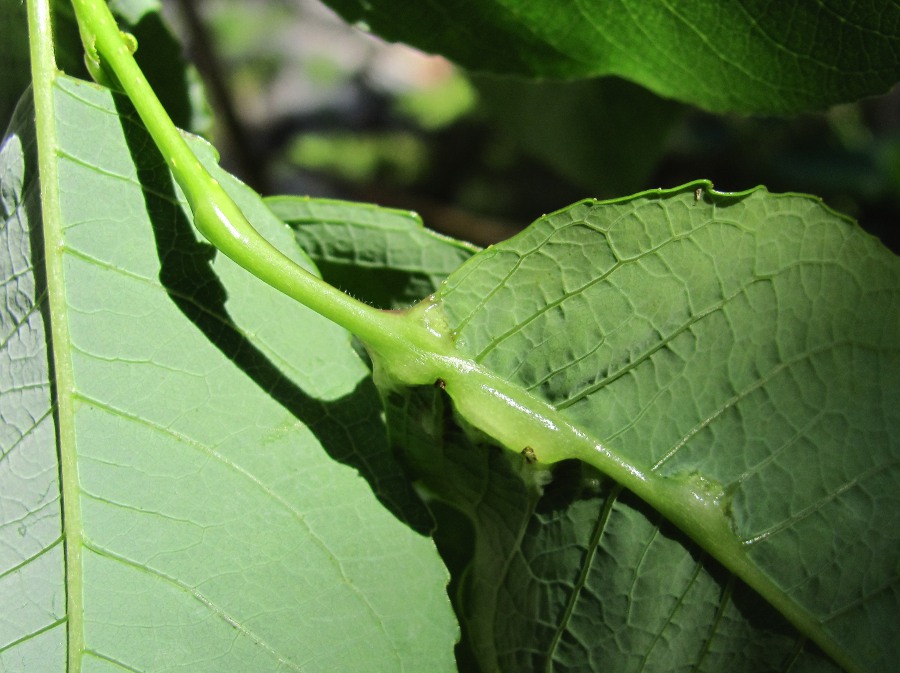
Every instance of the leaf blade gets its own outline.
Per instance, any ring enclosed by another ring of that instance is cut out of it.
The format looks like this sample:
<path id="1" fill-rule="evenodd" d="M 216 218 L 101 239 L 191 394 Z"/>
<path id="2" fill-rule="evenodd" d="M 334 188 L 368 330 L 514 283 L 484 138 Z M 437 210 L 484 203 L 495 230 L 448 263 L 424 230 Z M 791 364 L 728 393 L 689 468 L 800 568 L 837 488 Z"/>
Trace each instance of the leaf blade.
<path id="1" fill-rule="evenodd" d="M 329 4 L 349 22 L 359 22 L 389 40 L 403 41 L 425 50 L 440 53 L 472 70 L 563 79 L 615 75 L 638 83 L 661 95 L 692 103 L 716 112 L 789 114 L 882 93 L 896 82 L 897 12 L 877 2 L 854 5 L 852 15 L 843 7 L 826 3 L 817 5 L 692 1 L 674 6 L 657 3 L 532 2 L 525 5 L 511 0 L 457 3 L 450 9 L 399 0 L 372 2 L 360 0 L 329 0 Z"/>
<path id="2" fill-rule="evenodd" d="M 450 670 L 455 629 L 444 591 L 446 576 L 430 542 L 387 511 L 355 469 L 354 454 L 370 460 L 378 495 L 391 494 L 392 464 L 368 371 L 352 351 L 348 336 L 250 277 L 196 239 L 170 176 L 129 107 L 95 86 L 60 76 L 53 84 L 59 139 L 61 240 L 52 241 L 62 252 L 66 284 L 60 289 L 72 341 L 55 345 L 71 353 L 74 383 L 68 394 L 74 406 L 74 445 L 61 449 L 73 475 L 82 518 L 69 545 L 78 545 L 83 559 L 69 571 L 80 574 L 84 593 L 69 604 L 83 615 L 82 645 L 71 658 L 85 666 L 117 666 L 140 670 L 284 670 L 433 665 Z M 289 244 L 289 234 L 247 190 L 220 172 L 216 173 L 269 236 Z M 362 440 L 334 436 L 332 417 L 357 428 Z"/>
<path id="3" fill-rule="evenodd" d="M 3 374 L 2 397 L 2 434 L 0 438 L 0 560 L 0 601 L 19 617 L 13 623 L 5 619 L 0 632 L 0 668 L 7 670 L 62 670 L 65 662 L 65 622 L 64 569 L 58 473 L 55 467 L 55 428 L 45 336 L 48 327 L 45 319 L 46 285 L 33 265 L 35 241 L 28 233 L 41 220 L 36 191 L 28 189 L 34 170 L 34 138 L 26 134 L 9 134 L 0 148 L 0 203 L 3 219 L 0 267 L 4 271 L 0 291 L 5 309 L 1 315 L 0 370 Z M 16 126 L 34 113 L 28 96 L 24 97 L 10 126 Z"/>
<path id="4" fill-rule="evenodd" d="M 294 229 L 294 236 L 301 248 L 312 257 L 328 282 L 371 304 L 382 308 L 403 309 L 436 291 L 443 280 L 477 250 L 475 246 L 442 236 L 423 227 L 421 220 L 415 213 L 350 202 L 299 197 L 271 197 L 265 201 L 275 214 Z"/>
<path id="5" fill-rule="evenodd" d="M 639 471 L 662 475 L 666 484 L 715 497 L 731 518 L 736 540 L 745 541 L 748 560 L 780 586 L 795 610 L 812 615 L 838 644 L 832 654 L 846 647 L 864 668 L 889 669 L 888 633 L 868 630 L 894 620 L 892 567 L 899 555 L 895 527 L 898 506 L 888 484 L 897 482 L 897 447 L 889 430 L 898 420 L 888 401 L 896 397 L 896 321 L 890 309 L 899 288 L 897 262 L 882 246 L 812 200 L 791 195 L 771 196 L 759 190 L 730 196 L 711 192 L 708 184 L 698 183 L 665 192 L 649 192 L 610 203 L 584 202 L 544 218 L 518 237 L 477 256 L 450 278 L 441 294 L 459 349 L 483 366 L 545 400 Z M 880 507 L 873 523 L 863 515 L 852 525 L 840 508 L 859 511 L 846 496 L 862 483 L 877 490 Z M 754 549 L 751 530 L 765 520 L 774 527 L 793 513 L 785 528 L 798 542 L 772 541 Z M 887 605 L 869 599 L 856 606 L 847 596 L 872 584 L 885 592 Z M 822 537 L 829 527 L 806 517 L 827 508 L 838 541 Z M 843 418 L 850 430 L 833 434 L 827 417 Z M 773 487 L 753 481 L 752 472 L 767 470 Z M 793 474 L 797 488 L 778 480 L 779 470 Z M 847 360 L 855 376 L 840 377 L 839 363 Z M 833 615 L 835 605 L 844 605 L 843 623 Z M 715 538 L 703 544 L 714 550 Z"/>

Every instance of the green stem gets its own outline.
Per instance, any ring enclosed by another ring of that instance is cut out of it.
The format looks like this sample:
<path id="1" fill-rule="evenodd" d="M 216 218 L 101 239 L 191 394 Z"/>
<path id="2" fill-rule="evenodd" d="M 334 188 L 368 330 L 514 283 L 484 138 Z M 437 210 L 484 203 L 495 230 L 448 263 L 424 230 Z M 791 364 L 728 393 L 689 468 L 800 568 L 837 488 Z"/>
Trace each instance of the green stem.
<path id="1" fill-rule="evenodd" d="M 189 203 L 197 229 L 219 250 L 265 282 L 377 346 L 390 336 L 394 317 L 356 300 L 306 271 L 269 243 L 249 222 L 228 194 L 199 161 L 171 120 L 132 56 L 129 44 L 120 31 L 104 0 L 72 0 L 89 58 L 95 58 L 115 74 L 119 84 L 128 96 L 160 150 Z"/>
<path id="2" fill-rule="evenodd" d="M 59 462 L 60 502 L 64 543 L 66 612 L 67 672 L 78 673 L 81 669 L 81 659 L 84 648 L 83 524 L 80 506 L 80 489 L 75 450 L 74 374 L 66 303 L 64 261 L 65 248 L 61 215 L 57 154 L 57 134 L 53 89 L 58 72 L 55 60 L 53 35 L 49 0 L 28 0 L 27 8 L 37 147 L 46 278 L 50 320 L 50 356 L 53 368 L 55 416 Z"/>

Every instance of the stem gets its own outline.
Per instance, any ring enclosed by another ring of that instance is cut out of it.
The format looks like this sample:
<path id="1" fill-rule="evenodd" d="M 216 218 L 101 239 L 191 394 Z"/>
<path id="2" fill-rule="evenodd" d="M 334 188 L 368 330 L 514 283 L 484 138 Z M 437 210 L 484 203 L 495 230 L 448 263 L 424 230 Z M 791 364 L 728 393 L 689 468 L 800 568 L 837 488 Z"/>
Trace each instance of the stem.
<path id="1" fill-rule="evenodd" d="M 50 333 L 50 354 L 58 451 L 62 529 L 64 539 L 67 655 L 67 672 L 78 673 L 81 669 L 81 658 L 84 648 L 83 564 L 83 525 L 80 504 L 80 489 L 75 448 L 74 377 L 67 312 L 63 258 L 65 251 L 61 214 L 57 154 L 57 131 L 55 117 L 53 87 L 58 71 L 56 66 L 49 0 L 28 0 L 27 12 L 34 101 L 41 206 Z"/>
<path id="2" fill-rule="evenodd" d="M 140 116 L 186 197 L 193 213 L 195 226 L 216 248 L 263 281 L 375 345 L 393 342 L 391 326 L 397 317 L 373 308 L 352 298 L 302 268 L 268 242 L 249 222 L 228 194 L 199 161 L 171 120 L 141 71 L 104 0 L 72 0 L 89 56 L 99 56 L 104 66 L 112 70 Z"/>

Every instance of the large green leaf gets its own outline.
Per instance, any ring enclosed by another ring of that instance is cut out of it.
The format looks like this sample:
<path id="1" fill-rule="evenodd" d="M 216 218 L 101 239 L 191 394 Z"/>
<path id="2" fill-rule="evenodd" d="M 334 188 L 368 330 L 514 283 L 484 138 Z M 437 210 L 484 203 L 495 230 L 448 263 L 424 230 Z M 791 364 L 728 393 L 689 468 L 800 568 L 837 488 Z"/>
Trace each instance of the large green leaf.
<path id="1" fill-rule="evenodd" d="M 586 201 L 541 219 L 521 235 L 475 255 L 439 291 L 460 352 L 545 400 L 636 469 L 687 489 L 717 491 L 746 556 L 777 588 L 793 615 L 808 614 L 832 654 L 860 670 L 892 671 L 900 653 L 893 633 L 900 611 L 900 462 L 897 436 L 900 392 L 900 320 L 896 311 L 900 282 L 900 263 L 874 239 L 812 198 L 755 191 L 728 196 L 700 183 L 607 203 Z M 439 392 L 419 392 L 390 399 L 396 437 L 406 444 L 428 487 L 474 521 L 473 558 L 457 599 L 470 647 L 483 670 L 824 670 L 829 666 L 815 647 L 709 556 L 731 540 L 707 540 L 703 550 L 640 501 L 583 465 L 563 463 L 545 486 L 546 471 L 513 454 L 480 451 L 462 434 L 447 431 L 451 419 Z"/>
<path id="2" fill-rule="evenodd" d="M 900 76 L 897 54 L 900 49 L 900 7 L 879 0 L 771 3 L 764 1 L 685 0 L 676 4 L 633 0 L 618 3 L 575 0 L 460 0 L 450 3 L 423 3 L 416 0 L 325 0 L 348 21 L 358 22 L 384 37 L 444 55 L 472 70 L 546 77 L 576 77 L 615 75 L 637 82 L 659 94 L 719 111 L 790 113 L 885 92 Z"/>
<path id="3" fill-rule="evenodd" d="M 0 671 L 66 671 L 66 658 L 88 670 L 206 671 L 313 670 L 452 670 L 456 626 L 444 591 L 447 576 L 430 540 L 413 531 L 425 523 L 388 450 L 377 395 L 346 333 L 263 285 L 196 238 L 167 170 L 127 103 L 92 85 L 58 76 L 52 88 L 57 139 L 38 138 L 59 170 L 59 210 L 44 207 L 42 231 L 28 114 L 5 142 L 0 170 L 4 208 L 3 430 L 0 463 L 0 602 L 14 608 L 0 629 Z M 217 177 L 265 234 L 286 249 L 291 235 L 247 189 L 218 170 Z M 48 319 L 55 335 L 50 366 L 45 346 Z M 51 392 L 61 411 L 50 409 Z"/>
<path id="4" fill-rule="evenodd" d="M 729 377 L 761 375 L 740 362 L 763 366 L 782 342 L 804 337 L 784 315 L 817 316 L 815 333 L 841 352 L 840 332 L 877 345 L 871 356 L 886 363 L 882 377 L 795 381 L 808 394 L 827 394 L 838 411 L 815 410 L 862 425 L 895 428 L 897 320 L 888 306 L 898 291 L 896 260 L 869 237 L 810 198 L 757 193 L 727 196 L 711 193 L 700 183 L 666 193 L 655 193 L 613 204 L 585 203 L 539 221 L 530 233 L 484 252 L 448 281 L 471 293 L 461 304 L 475 313 L 457 338 L 469 356 L 479 353 L 465 344 L 472 324 L 542 345 L 511 344 L 503 360 L 506 374 L 523 383 L 515 368 L 548 360 L 580 342 L 607 348 L 617 332 L 621 351 L 634 342 L 649 354 L 630 358 L 625 378 L 646 386 L 644 412 L 630 410 L 613 424 L 616 405 L 641 404 L 622 382 L 606 384 L 616 402 L 610 410 L 588 407 L 583 424 L 597 434 L 624 425 L 634 434 L 621 448 L 641 468 L 657 434 L 679 432 L 691 436 L 682 451 L 697 451 L 721 465 L 746 465 L 781 433 L 787 437 L 782 451 L 816 451 L 816 461 L 839 472 L 851 469 L 847 455 L 879 463 L 869 447 L 884 450 L 880 518 L 834 506 L 816 536 L 797 521 L 798 542 L 781 549 L 845 568 L 842 590 L 883 581 L 889 597 L 898 556 L 896 530 L 896 448 L 885 437 L 845 434 L 829 440 L 814 420 L 802 429 L 817 442 L 790 435 L 784 426 L 804 421 L 794 409 L 747 409 L 753 395 L 780 395 L 783 382 L 768 376 L 743 399 L 726 398 L 723 413 L 706 415 L 692 434 L 694 417 L 676 406 L 714 405 L 718 391 L 738 384 Z M 437 539 L 456 579 L 455 603 L 465 626 L 460 662 L 484 670 L 743 670 L 748 671 L 833 670 L 833 665 L 777 612 L 656 512 L 587 466 L 567 462 L 555 470 L 549 483 L 522 458 L 475 446 L 459 431 L 442 394 L 432 388 L 387 396 L 392 435 L 419 479 L 470 521 L 432 502 L 438 521 Z M 286 198 L 273 205 L 285 219 L 300 223 L 299 240 L 324 262 L 338 260 L 328 280 L 344 278 L 349 260 L 363 261 L 368 269 L 386 269 L 399 248 L 401 261 L 427 247 L 430 259 L 452 258 L 458 250 L 446 240 L 426 236 L 415 224 L 398 240 L 396 214 L 365 206 Z M 674 383 L 657 384 L 656 376 L 674 345 L 686 336 L 653 340 L 644 316 L 669 311 L 690 317 L 689 338 L 713 343 L 716 362 L 692 362 Z M 787 279 L 764 267 L 775 259 L 794 272 L 843 288 L 841 275 L 851 276 L 865 300 Z M 893 655 L 886 634 L 851 635 L 847 651 L 871 650 L 889 666 Z M 634 271 L 612 296 L 621 296 L 618 306 L 609 300 L 611 277 L 596 265 L 611 248 L 624 258 L 616 273 Z M 727 283 L 737 295 L 716 310 L 684 308 L 685 292 L 698 299 Z M 880 625 L 889 629 L 896 619 L 897 605 L 880 606 L 873 595 L 848 620 L 857 624 L 884 609 Z M 390 283 L 382 285 L 377 275 L 355 288 L 368 300 L 392 287 L 403 297 L 400 263 Z M 759 483 L 745 492 L 747 507 L 766 504 L 786 488 Z M 600 330 L 582 305 L 580 318 L 572 318 L 569 301 L 588 305 L 595 290 L 604 298 L 596 314 L 611 324 Z M 606 359 L 626 361 L 625 355 L 588 356 L 576 381 L 608 368 Z M 818 567 L 809 571 L 794 560 L 816 600 L 826 600 Z M 817 476 L 794 465 L 798 499 L 808 498 Z M 779 294 L 759 308 L 741 302 L 772 286 Z M 534 306 L 553 310 L 549 317 L 528 307 L 518 314 L 519 298 L 531 297 L 540 288 Z M 659 238 L 644 254 L 631 255 L 626 251 L 655 235 Z M 695 462 L 671 471 L 694 470 L 711 477 L 721 473 Z M 704 385 L 706 395 L 675 395 L 679 386 Z M 859 546 L 840 544 L 849 526 L 858 528 Z M 762 414 L 757 426 L 737 427 L 726 416 L 739 413 L 742 423 Z M 569 289 L 566 301 L 557 304 L 561 268 Z M 861 550 L 875 559 L 865 566 L 851 555 Z M 807 457 L 780 458 L 783 470 Z M 730 319 L 737 334 L 709 320 Z M 481 343 L 505 347 L 497 337 L 485 336 Z M 715 446 L 698 446 L 714 430 Z M 460 308 L 449 289 L 447 308 Z M 849 303 L 860 320 L 842 314 Z M 339 211 L 347 222 L 332 223 Z M 753 331 L 739 329 L 750 320 Z"/>

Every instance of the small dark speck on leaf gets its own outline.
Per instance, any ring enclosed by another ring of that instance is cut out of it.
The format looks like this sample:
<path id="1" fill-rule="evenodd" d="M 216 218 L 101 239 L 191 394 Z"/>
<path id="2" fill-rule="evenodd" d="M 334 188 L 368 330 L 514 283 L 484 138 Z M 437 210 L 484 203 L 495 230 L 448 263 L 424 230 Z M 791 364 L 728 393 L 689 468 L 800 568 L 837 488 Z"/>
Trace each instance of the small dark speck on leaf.
<path id="1" fill-rule="evenodd" d="M 446 389 L 446 384 L 444 380 L 440 378 L 438 378 L 434 383 L 434 387 L 438 388 L 442 390 Z"/>
<path id="2" fill-rule="evenodd" d="M 534 451 L 531 447 L 525 447 L 521 453 L 525 459 L 527 463 L 532 464 L 536 462 L 537 458 Z"/>

